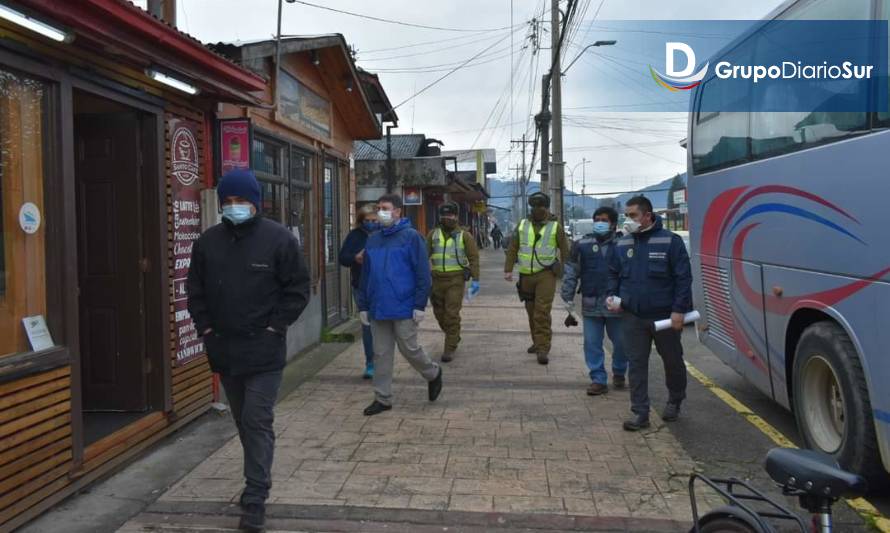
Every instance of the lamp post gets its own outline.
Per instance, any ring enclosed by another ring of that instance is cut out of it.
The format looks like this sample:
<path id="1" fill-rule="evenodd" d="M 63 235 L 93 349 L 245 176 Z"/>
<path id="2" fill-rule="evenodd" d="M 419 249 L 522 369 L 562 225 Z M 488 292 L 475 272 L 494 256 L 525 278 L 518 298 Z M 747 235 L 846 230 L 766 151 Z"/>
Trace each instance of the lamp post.
<path id="1" fill-rule="evenodd" d="M 582 172 L 584 181 L 582 187 L 582 197 L 586 197 L 584 195 L 586 183 L 586 164 L 591 163 L 585 159 L 587 158 L 582 158 L 582 162 L 579 163 L 570 169 L 569 174 L 573 188 L 574 186 L 574 172 L 580 165 L 582 168 Z M 572 200 L 572 214 L 574 217 L 575 203 L 575 199 L 577 195 L 573 189 Z M 583 202 L 582 204 L 582 210 L 583 208 Z"/>
<path id="2" fill-rule="evenodd" d="M 618 41 L 612 40 L 600 40 L 584 47 L 581 51 L 568 65 L 564 70 L 560 70 L 558 56 L 556 54 L 551 71 L 555 70 L 560 73 L 551 80 L 553 88 L 553 101 L 552 150 L 552 161 L 551 163 L 553 188 L 557 191 L 556 213 L 560 220 L 564 218 L 563 208 L 564 200 L 564 185 L 563 181 L 564 173 L 562 126 L 562 112 L 561 79 L 581 56 L 590 48 L 615 45 Z"/>
<path id="3" fill-rule="evenodd" d="M 281 30 L 282 22 L 283 2 L 291 3 L 295 3 L 296 0 L 279 0 L 278 4 L 277 25 L 276 39 L 275 62 L 274 111 L 276 115 L 279 113 L 279 99 L 280 92 L 279 88 L 280 68 L 281 42 Z"/>

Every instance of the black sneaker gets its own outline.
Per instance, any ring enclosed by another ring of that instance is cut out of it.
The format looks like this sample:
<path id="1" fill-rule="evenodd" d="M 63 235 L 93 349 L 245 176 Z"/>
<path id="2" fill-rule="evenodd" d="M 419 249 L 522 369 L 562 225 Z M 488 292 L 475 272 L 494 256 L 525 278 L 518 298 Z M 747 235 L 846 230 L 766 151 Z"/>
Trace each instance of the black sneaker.
<path id="1" fill-rule="evenodd" d="M 527 349 L 527 353 L 530 354 L 536 354 L 537 350 L 537 348 L 534 344 Z"/>
<path id="2" fill-rule="evenodd" d="M 373 416 L 392 409 L 392 406 L 383 404 L 376 400 L 372 404 L 365 408 L 363 412 L 365 416 Z"/>
<path id="3" fill-rule="evenodd" d="M 667 422 L 671 422 L 676 421 L 679 417 L 681 409 L 680 406 L 681 406 L 680 402 L 668 402 L 661 416 L 662 420 Z"/>
<path id="4" fill-rule="evenodd" d="M 615 374 L 617 375 L 613 375 L 613 384 L 614 388 L 618 389 L 622 389 L 626 387 L 626 377 L 623 375 L 619 375 Z"/>
<path id="5" fill-rule="evenodd" d="M 547 352 L 538 352 L 536 356 L 537 358 L 537 362 L 542 365 L 548 365 L 549 361 L 549 353 Z"/>
<path id="6" fill-rule="evenodd" d="M 441 392 L 443 384 L 443 380 L 442 378 L 443 372 L 440 366 L 439 372 L 436 378 L 428 383 L 428 397 L 430 402 L 434 402 L 439 396 Z"/>
<path id="7" fill-rule="evenodd" d="M 649 416 L 638 414 L 623 423 L 623 429 L 627 431 L 640 431 L 638 430 L 649 428 L 650 424 L 648 417 Z"/>
<path id="8" fill-rule="evenodd" d="M 441 357 L 441 361 L 446 363 L 452 361 L 454 357 L 454 351 L 452 350 L 444 350 L 443 353 Z"/>
<path id="9" fill-rule="evenodd" d="M 249 533 L 261 533 L 265 531 L 265 507 L 263 504 L 249 503 L 245 507 L 239 523 L 239 529 Z"/>

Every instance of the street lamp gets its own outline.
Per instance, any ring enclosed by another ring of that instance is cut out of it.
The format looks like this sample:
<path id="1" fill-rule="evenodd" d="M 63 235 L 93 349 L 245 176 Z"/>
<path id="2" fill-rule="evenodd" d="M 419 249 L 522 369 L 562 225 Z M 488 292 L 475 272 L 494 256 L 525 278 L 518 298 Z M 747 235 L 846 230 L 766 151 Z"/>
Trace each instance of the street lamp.
<path id="1" fill-rule="evenodd" d="M 587 158 L 583 158 L 581 162 L 575 165 L 569 172 L 570 177 L 574 189 L 574 172 L 580 165 L 582 168 L 582 197 L 586 199 L 586 164 L 591 163 L 585 159 Z M 574 216 L 575 204 L 575 198 L 577 197 L 577 193 L 573 190 L 572 201 L 572 213 Z M 583 210 L 583 203 L 582 208 Z"/>
<path id="2" fill-rule="evenodd" d="M 580 53 L 576 56 L 562 72 L 564 76 L 574 63 L 589 49 L 593 47 L 612 46 L 618 42 L 615 40 L 599 40 L 583 48 Z"/>

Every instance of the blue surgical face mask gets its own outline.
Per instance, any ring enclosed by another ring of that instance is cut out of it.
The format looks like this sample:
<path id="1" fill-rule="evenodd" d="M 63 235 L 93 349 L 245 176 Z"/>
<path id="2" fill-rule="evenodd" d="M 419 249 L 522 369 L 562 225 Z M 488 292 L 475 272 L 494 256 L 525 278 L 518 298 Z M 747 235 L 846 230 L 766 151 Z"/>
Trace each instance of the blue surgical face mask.
<path id="1" fill-rule="evenodd" d="M 223 217 L 227 219 L 235 225 L 242 224 L 253 217 L 250 204 L 233 204 L 235 203 L 222 206 Z"/>
<path id="2" fill-rule="evenodd" d="M 363 229 L 368 232 L 372 232 L 376 231 L 380 229 L 380 223 L 376 221 L 364 221 L 362 224 Z"/>
<path id="3" fill-rule="evenodd" d="M 611 225 L 609 222 L 599 221 L 595 221 L 593 226 L 593 230 L 595 234 L 600 235 L 604 235 L 608 234 L 611 230 Z"/>

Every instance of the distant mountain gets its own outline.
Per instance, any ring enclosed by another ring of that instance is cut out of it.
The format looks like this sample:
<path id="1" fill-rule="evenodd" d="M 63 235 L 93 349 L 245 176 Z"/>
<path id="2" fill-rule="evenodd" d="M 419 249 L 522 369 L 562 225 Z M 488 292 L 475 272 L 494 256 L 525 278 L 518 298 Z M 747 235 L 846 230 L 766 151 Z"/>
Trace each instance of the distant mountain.
<path id="1" fill-rule="evenodd" d="M 573 204 L 578 208 L 583 208 L 587 216 L 592 216 L 593 212 L 601 205 L 613 205 L 621 211 L 628 200 L 635 196 L 642 194 L 649 198 L 656 210 L 662 210 L 668 208 L 671 185 L 674 178 L 670 177 L 660 182 L 635 191 L 626 193 L 613 197 L 588 197 L 574 196 L 574 192 L 567 190 L 564 196 L 564 203 L 569 210 Z M 514 195 L 518 194 L 518 187 L 512 179 L 502 178 L 489 178 L 490 204 L 505 209 L 512 209 Z M 527 195 L 540 191 L 540 182 L 529 182 L 527 189 Z M 680 176 L 683 182 L 687 183 L 687 176 L 684 172 Z"/>

